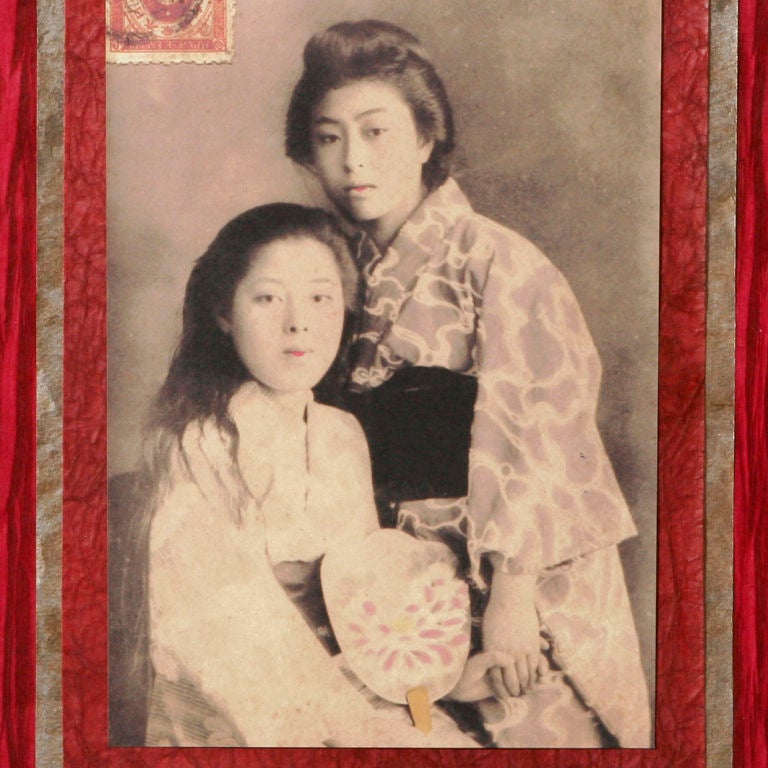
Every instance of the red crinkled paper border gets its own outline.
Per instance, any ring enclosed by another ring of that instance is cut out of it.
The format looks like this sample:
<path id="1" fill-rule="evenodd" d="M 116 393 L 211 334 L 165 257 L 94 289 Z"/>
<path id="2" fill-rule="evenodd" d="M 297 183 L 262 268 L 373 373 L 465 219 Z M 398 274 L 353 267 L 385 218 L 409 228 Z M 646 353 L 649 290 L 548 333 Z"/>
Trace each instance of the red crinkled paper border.
<path id="1" fill-rule="evenodd" d="M 36 373 L 35 260 L 36 238 L 36 89 L 35 2 L 0 2 L 0 768 L 28 768 L 34 759 L 35 685 L 35 391 Z"/>
<path id="2" fill-rule="evenodd" d="M 736 308 L 736 368 L 734 540 L 734 767 L 757 768 L 768 765 L 768 540 L 768 148 L 765 143 L 768 138 L 768 6 L 761 0 L 741 0 L 739 5 L 738 176 Z"/>

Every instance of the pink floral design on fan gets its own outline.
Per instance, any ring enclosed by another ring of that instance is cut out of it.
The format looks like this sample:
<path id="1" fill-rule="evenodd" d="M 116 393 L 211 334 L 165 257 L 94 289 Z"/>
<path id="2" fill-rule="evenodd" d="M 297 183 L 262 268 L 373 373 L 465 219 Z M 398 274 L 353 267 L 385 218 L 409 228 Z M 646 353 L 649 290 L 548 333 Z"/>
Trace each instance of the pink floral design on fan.
<path id="1" fill-rule="evenodd" d="M 358 606 L 352 606 L 352 620 L 347 623 L 358 652 L 365 657 L 374 657 L 383 672 L 394 673 L 429 668 L 436 672 L 453 664 L 455 654 L 465 656 L 469 638 L 466 630 L 469 599 L 467 585 L 461 580 L 446 578 L 444 569 L 431 567 L 409 589 L 408 597 L 395 612 L 371 598 L 362 599 Z"/>

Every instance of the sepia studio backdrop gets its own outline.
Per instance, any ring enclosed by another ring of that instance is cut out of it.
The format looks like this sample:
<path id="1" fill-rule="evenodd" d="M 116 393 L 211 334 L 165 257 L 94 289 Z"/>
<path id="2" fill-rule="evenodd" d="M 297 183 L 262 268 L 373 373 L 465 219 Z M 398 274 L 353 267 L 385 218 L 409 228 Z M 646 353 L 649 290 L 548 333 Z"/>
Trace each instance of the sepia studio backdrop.
<path id="1" fill-rule="evenodd" d="M 458 140 L 454 175 L 477 210 L 534 241 L 565 275 L 578 298 L 600 354 L 604 371 L 598 421 L 604 440 L 641 535 L 621 547 L 650 687 L 654 691 L 656 530 L 656 497 L 660 16 L 659 0 L 476 0 L 470 4 L 459 0 L 238 0 L 234 26 L 235 55 L 231 64 L 128 64 L 108 65 L 109 475 L 135 470 L 148 404 L 164 378 L 180 329 L 183 291 L 192 264 L 227 220 L 249 207 L 276 200 L 323 204 L 322 193 L 309 175 L 296 169 L 283 152 L 283 123 L 290 92 L 300 73 L 302 48 L 310 35 L 342 19 L 378 18 L 398 23 L 419 37 L 430 52 L 454 106 Z"/>

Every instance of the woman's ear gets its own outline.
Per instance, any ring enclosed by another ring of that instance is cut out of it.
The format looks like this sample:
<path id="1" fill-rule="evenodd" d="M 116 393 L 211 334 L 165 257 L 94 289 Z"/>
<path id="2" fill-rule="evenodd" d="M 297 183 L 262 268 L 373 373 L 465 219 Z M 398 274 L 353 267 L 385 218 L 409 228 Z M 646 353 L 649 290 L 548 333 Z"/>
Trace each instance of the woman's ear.
<path id="1" fill-rule="evenodd" d="M 217 310 L 215 314 L 215 320 L 218 326 L 223 333 L 227 335 L 231 333 L 232 326 L 231 322 L 226 313 L 222 310 Z"/>
<path id="2" fill-rule="evenodd" d="M 420 147 L 419 148 L 419 158 L 422 165 L 426 163 L 431 156 L 435 143 L 434 138 L 422 138 Z"/>
<path id="3" fill-rule="evenodd" d="M 317 170 L 313 158 L 300 164 L 300 168 L 306 171 L 310 174 L 315 178 L 320 178 Z"/>

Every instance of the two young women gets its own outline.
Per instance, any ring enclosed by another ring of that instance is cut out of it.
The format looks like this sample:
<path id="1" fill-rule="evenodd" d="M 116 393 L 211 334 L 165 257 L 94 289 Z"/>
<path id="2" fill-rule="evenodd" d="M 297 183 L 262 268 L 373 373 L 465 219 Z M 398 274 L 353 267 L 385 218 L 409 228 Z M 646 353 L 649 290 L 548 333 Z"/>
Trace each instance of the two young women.
<path id="1" fill-rule="evenodd" d="M 498 747 L 649 745 L 649 704 L 617 544 L 636 533 L 594 423 L 601 365 L 571 290 L 551 263 L 525 239 L 475 213 L 447 171 L 454 140 L 451 110 L 442 84 L 420 43 L 403 29 L 381 22 L 340 23 L 311 39 L 305 50 L 305 71 L 293 94 L 287 120 L 287 154 L 315 174 L 344 220 L 358 231 L 352 242 L 364 292 L 344 361 L 345 389 L 338 398 L 359 415 L 370 441 L 379 515 L 420 538 L 443 540 L 462 554 L 478 595 L 476 653 L 453 699 L 475 702 L 452 710 L 463 727 Z M 184 338 L 159 401 L 155 432 L 161 439 L 158 502 L 152 523 L 150 573 L 152 660 L 157 674 L 150 725 L 151 743 L 194 743 L 202 727 L 206 743 L 274 744 L 345 743 L 342 723 L 362 724 L 350 739 L 383 746 L 365 703 L 351 695 L 311 632 L 312 659 L 301 654 L 307 629 L 274 580 L 299 597 L 313 582 L 311 571 L 328 543 L 375 525 L 365 483 L 365 447 L 354 423 L 311 403 L 306 389 L 271 380 L 270 366 L 256 368 L 264 340 L 247 339 L 248 322 L 238 324 L 238 297 L 246 291 L 245 307 L 269 307 L 274 299 L 247 289 L 257 265 L 296 261 L 296 282 L 313 273 L 298 250 L 275 255 L 274 248 L 325 242 L 305 227 L 263 237 L 237 219 L 221 232 L 206 254 L 224 278 L 203 277 L 203 256 L 188 285 L 184 332 L 208 328 L 185 352 Z M 287 687 L 285 704 L 275 704 L 274 691 L 308 664 L 322 672 L 305 691 Z M 222 724 L 201 690 L 237 713 L 238 735 Z M 290 733 L 282 718 L 289 711 L 305 712 L 294 723 L 319 722 L 316 732 Z M 226 286 L 215 300 L 194 297 L 212 283 Z M 267 539 L 259 526 L 248 540 L 248 518 L 267 519 Z M 344 718 L 334 714 L 331 692 L 342 691 Z M 282 363 L 306 349 L 287 346 L 274 358 Z M 290 332 L 300 338 L 311 327 L 297 316 Z M 221 266 L 225 253 L 238 253 L 240 268 Z M 444 745 L 461 746 L 458 733 L 444 736 Z M 278 647 L 284 636 L 296 637 L 296 647 Z M 183 602 L 174 596 L 182 582 L 187 590 Z"/>

